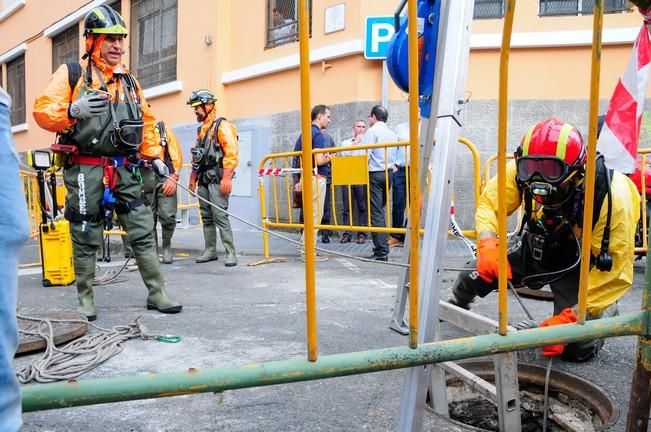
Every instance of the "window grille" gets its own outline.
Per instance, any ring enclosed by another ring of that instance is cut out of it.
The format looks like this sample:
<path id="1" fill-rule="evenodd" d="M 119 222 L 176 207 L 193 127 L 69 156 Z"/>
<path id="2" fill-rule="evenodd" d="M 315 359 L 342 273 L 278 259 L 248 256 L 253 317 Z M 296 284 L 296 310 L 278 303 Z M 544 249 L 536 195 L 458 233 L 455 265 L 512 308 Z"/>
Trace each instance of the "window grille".
<path id="1" fill-rule="evenodd" d="M 148 88 L 176 80 L 177 66 L 177 0 L 133 0 L 131 8 L 131 65 L 135 75 L 143 88 Z"/>
<path id="2" fill-rule="evenodd" d="M 6 63 L 7 83 L 7 93 L 12 97 L 12 105 L 10 117 L 12 126 L 25 123 L 26 119 L 25 114 L 25 59 L 24 55 L 22 55 Z"/>
<path id="3" fill-rule="evenodd" d="M 298 40 L 298 5 L 297 0 L 268 0 L 267 5 L 267 15 L 266 48 L 270 48 L 288 43 L 290 43 Z M 311 37 L 312 21 L 312 1 L 309 1 L 309 31 Z"/>
<path id="4" fill-rule="evenodd" d="M 75 25 L 57 35 L 52 38 L 52 67 L 53 73 L 61 65 L 67 62 L 79 61 L 79 28 Z"/>
<path id="5" fill-rule="evenodd" d="M 568 15 L 588 15 L 593 13 L 595 0 L 540 0 L 540 7 L 539 12 L 541 16 Z M 604 0 L 604 13 L 613 13 L 624 12 L 630 9 L 628 0 Z"/>
<path id="6" fill-rule="evenodd" d="M 475 0 L 474 7 L 474 11 L 473 18 L 477 19 L 504 18 L 504 0 Z"/>

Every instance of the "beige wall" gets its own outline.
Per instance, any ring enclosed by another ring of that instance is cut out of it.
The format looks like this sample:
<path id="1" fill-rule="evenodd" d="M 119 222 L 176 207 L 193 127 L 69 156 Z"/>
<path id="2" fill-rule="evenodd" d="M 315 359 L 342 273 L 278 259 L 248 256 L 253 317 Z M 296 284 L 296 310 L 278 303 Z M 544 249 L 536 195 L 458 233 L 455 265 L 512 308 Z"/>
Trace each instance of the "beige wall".
<path id="1" fill-rule="evenodd" d="M 182 91 L 149 99 L 156 115 L 173 126 L 194 122 L 194 115 L 184 103 L 190 91 L 196 88 L 211 88 L 217 93 L 219 110 L 230 119 L 247 118 L 296 110 L 300 107 L 299 74 L 297 67 L 226 84 L 222 83 L 223 74 L 281 59 L 298 56 L 298 42 L 265 50 L 266 8 L 267 0 L 178 0 L 178 23 L 177 80 L 182 82 Z M 0 23 L 0 56 L 23 42 L 27 42 L 26 63 L 27 131 L 16 133 L 15 137 L 19 150 L 48 146 L 54 135 L 41 131 L 32 119 L 31 110 L 34 98 L 44 88 L 51 73 L 51 40 L 42 35 L 42 30 L 88 3 L 83 0 L 27 0 L 25 6 Z M 513 99 L 587 99 L 589 94 L 590 50 L 589 46 L 540 48 L 513 48 L 511 57 L 509 97 Z M 338 58 L 329 58 L 311 65 L 312 103 L 336 104 L 359 101 L 375 101 L 381 98 L 381 61 L 364 59 L 361 53 Z M 317 49 L 364 38 L 364 21 L 367 16 L 393 14 L 397 0 L 313 0 L 313 22 L 310 48 Z M 514 36 L 524 32 L 541 32 L 591 29 L 593 17 L 537 17 L 537 0 L 517 2 Z M 499 49 L 476 49 L 471 52 L 468 88 L 474 100 L 491 100 L 497 97 Z M 600 92 L 603 98 L 608 98 L 630 54 L 631 44 L 604 46 Z M 325 35 L 324 30 L 324 8 L 342 2 L 346 3 L 345 30 Z M 642 21 L 637 13 L 607 14 L 604 19 L 605 29 L 638 27 Z M 473 35 L 500 34 L 503 20 L 474 20 Z M 405 96 L 391 82 L 388 93 L 391 100 L 407 100 Z M 124 19 L 129 20 L 130 0 L 121 0 Z M 205 43 L 207 35 L 213 40 L 211 45 Z"/>

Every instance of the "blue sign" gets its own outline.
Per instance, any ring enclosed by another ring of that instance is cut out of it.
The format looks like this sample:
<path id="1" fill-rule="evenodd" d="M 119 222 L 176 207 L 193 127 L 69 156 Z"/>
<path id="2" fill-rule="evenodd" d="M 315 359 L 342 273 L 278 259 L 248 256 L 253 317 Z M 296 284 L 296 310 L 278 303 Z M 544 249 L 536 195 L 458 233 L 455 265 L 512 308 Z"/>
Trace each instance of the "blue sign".
<path id="1" fill-rule="evenodd" d="M 375 17 L 366 17 L 365 34 L 365 44 L 364 55 L 366 59 L 386 59 L 389 44 L 395 32 L 394 25 L 394 16 L 375 16 Z"/>

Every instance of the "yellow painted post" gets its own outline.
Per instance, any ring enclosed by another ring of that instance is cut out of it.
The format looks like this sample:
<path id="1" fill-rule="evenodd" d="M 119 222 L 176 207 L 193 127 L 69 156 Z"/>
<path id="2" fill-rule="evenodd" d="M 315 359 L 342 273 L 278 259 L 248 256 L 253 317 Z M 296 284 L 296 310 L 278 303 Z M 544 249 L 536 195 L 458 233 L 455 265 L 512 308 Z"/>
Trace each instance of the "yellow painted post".
<path id="1" fill-rule="evenodd" d="M 591 76 L 589 111 L 588 146 L 585 185 L 583 224 L 581 256 L 578 302 L 578 322 L 584 325 L 586 316 L 588 274 L 590 266 L 590 262 L 592 230 L 593 206 L 594 198 L 596 165 L 597 118 L 598 114 L 601 53 L 602 30 L 603 20 L 603 2 L 597 1 L 594 8 Z"/>
<path id="2" fill-rule="evenodd" d="M 418 107 L 419 96 L 418 75 L 418 54 L 417 7 L 416 0 L 408 0 L 408 47 L 409 69 L 409 123 L 410 131 L 409 135 L 410 145 L 410 205 L 409 209 L 410 229 L 410 248 L 409 255 L 410 259 L 409 278 L 410 282 L 409 293 L 409 347 L 413 349 L 417 348 L 418 327 L 419 269 L 419 242 L 420 213 L 419 170 L 418 138 L 419 134 L 418 121 L 419 112 Z"/>
<path id="3" fill-rule="evenodd" d="M 269 260 L 268 232 L 266 231 L 267 227 L 267 216 L 265 199 L 264 186 L 264 177 L 259 177 L 258 187 L 261 210 L 261 217 L 262 227 L 265 229 L 262 231 L 263 251 L 265 260 Z"/>
<path id="4" fill-rule="evenodd" d="M 302 177 L 304 224 L 304 240 L 306 293 L 307 338 L 308 350 L 308 360 L 313 362 L 317 360 L 317 343 L 315 269 L 315 238 L 313 229 L 314 225 L 313 217 L 314 211 L 313 205 L 312 144 L 311 130 L 310 81 L 309 46 L 309 0 L 299 0 L 298 4 L 299 14 L 299 43 L 301 102 L 302 148 Z"/>
<path id="5" fill-rule="evenodd" d="M 498 302 L 499 328 L 499 334 L 506 335 L 507 331 L 507 319 L 508 313 L 507 290 L 507 213 L 505 200 L 506 182 L 507 123 L 508 95 L 508 70 L 511 38 L 516 0 L 507 0 L 505 14 L 500 59 L 499 82 L 498 121 L 498 227 L 499 249 Z"/>

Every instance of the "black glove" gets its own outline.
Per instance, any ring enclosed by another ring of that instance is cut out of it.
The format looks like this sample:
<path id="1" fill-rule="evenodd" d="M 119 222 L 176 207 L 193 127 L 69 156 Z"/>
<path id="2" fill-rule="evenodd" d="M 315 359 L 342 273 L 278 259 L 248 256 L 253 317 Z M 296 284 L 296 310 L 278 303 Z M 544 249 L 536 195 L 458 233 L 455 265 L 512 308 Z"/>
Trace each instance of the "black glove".
<path id="1" fill-rule="evenodd" d="M 154 159 L 151 164 L 154 171 L 159 177 L 163 177 L 164 178 L 169 176 L 169 169 L 165 163 L 162 160 L 158 159 Z"/>
<path id="2" fill-rule="evenodd" d="M 102 114 L 108 110 L 109 105 L 109 101 L 105 96 L 94 93 L 88 93 L 90 94 L 85 94 L 80 98 L 70 104 L 68 110 L 69 117 L 79 119 L 88 119 Z"/>

